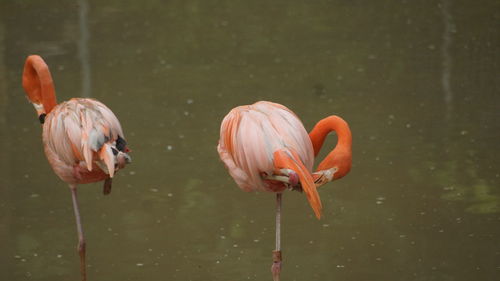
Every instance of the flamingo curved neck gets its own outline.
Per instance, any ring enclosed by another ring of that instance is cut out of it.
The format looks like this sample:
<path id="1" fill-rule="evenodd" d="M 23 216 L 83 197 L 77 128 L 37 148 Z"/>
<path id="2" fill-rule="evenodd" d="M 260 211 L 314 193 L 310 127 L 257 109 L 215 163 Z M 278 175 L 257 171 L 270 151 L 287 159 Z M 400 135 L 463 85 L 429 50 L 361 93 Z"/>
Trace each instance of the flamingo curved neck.
<path id="1" fill-rule="evenodd" d="M 26 60 L 23 73 L 23 86 L 27 94 L 29 99 L 35 106 L 39 115 L 43 113 L 47 114 L 57 105 L 55 91 L 53 81 L 48 66 L 40 56 L 36 55 L 31 55 Z M 36 107 L 44 106 L 40 110 Z"/>
<path id="2" fill-rule="evenodd" d="M 341 118 L 337 116 L 331 116 L 326 118 L 319 121 L 312 130 L 309 135 L 313 146 L 315 157 L 317 156 L 328 134 L 333 131 L 337 132 L 338 139 L 337 144 L 333 151 L 344 150 L 350 151 L 352 144 L 352 135 L 348 125 L 346 121 Z"/>
<path id="3" fill-rule="evenodd" d="M 341 178 L 347 174 L 351 170 L 352 154 L 351 148 L 352 144 L 352 136 L 348 124 L 341 118 L 337 116 L 330 116 L 318 122 L 309 135 L 314 149 L 315 156 L 317 156 L 323 144 L 326 137 L 330 132 L 335 131 L 338 137 L 337 146 L 318 164 L 317 171 L 326 173 L 327 174 L 332 173 L 328 180 L 329 181 Z"/>

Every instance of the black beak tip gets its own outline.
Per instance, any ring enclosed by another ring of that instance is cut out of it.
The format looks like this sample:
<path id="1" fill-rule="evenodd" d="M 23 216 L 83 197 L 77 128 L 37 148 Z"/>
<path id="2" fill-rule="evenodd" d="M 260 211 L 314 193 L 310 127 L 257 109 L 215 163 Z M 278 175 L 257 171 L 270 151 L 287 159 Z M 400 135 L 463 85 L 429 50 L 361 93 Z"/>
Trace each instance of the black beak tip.
<path id="1" fill-rule="evenodd" d="M 42 113 L 38 118 L 41 124 L 44 124 L 46 115 L 45 113 Z"/>

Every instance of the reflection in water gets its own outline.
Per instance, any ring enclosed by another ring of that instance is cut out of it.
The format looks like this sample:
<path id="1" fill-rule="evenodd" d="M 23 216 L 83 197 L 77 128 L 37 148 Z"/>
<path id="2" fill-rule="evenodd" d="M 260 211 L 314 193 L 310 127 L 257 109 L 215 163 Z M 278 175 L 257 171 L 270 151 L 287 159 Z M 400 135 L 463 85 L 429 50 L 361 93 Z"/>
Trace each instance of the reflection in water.
<path id="1" fill-rule="evenodd" d="M 448 186 L 443 189 L 447 192 L 442 195 L 443 200 L 458 201 L 467 203 L 466 212 L 481 214 L 496 213 L 500 212 L 500 196 L 494 194 L 493 192 L 495 188 L 489 185 L 483 180 L 479 180 L 475 183 L 474 183 L 469 186 L 458 185 Z"/>
<path id="2" fill-rule="evenodd" d="M 495 194 L 495 188 L 486 181 L 478 176 L 478 172 L 469 161 L 461 161 L 455 158 L 445 162 L 442 168 L 435 175 L 436 182 L 443 187 L 442 199 L 452 201 L 464 203 L 465 212 L 480 214 L 496 213 L 500 212 L 500 196 Z M 457 178 L 462 178 L 463 180 L 457 182 Z M 457 171 L 463 171 L 458 174 Z"/>
<path id="3" fill-rule="evenodd" d="M 5 26 L 0 20 L 0 138 L 4 140 L 3 145 L 10 147 L 9 137 L 5 134 L 9 129 L 7 120 L 7 116 L 6 112 L 8 107 L 9 97 L 7 94 L 7 77 L 7 69 L 5 61 L 5 43 L 6 33 Z M 5 241 L 9 241 L 10 228 L 12 215 L 9 209 L 10 196 L 8 188 L 2 188 L 1 186 L 7 186 L 7 180 L 4 174 L 0 174 L 0 241 L 0 245 L 4 254 L 9 251 L 7 245 L 4 246 Z M 2 155 L 0 162 L 0 170 L 4 172 L 8 172 L 9 166 L 10 168 L 8 155 Z M 0 266 L 0 272 L 4 271 L 4 267 Z M 2 276 L 2 273 L 0 273 L 0 280 Z"/>
<path id="4" fill-rule="evenodd" d="M 471 162 L 461 161 L 459 155 L 463 153 L 462 147 L 449 146 L 454 142 L 455 135 L 454 134 L 453 110 L 454 96 L 451 84 L 452 62 L 452 58 L 450 50 L 453 40 L 452 35 L 457 32 L 451 12 L 451 0 L 442 0 L 441 10 L 444 27 L 442 35 L 442 45 L 441 49 L 442 61 L 442 72 L 441 81 L 446 109 L 444 131 L 444 144 L 450 158 L 444 164 L 442 169 L 436 173 L 436 180 L 443 186 L 444 194 L 440 197 L 446 200 L 463 202 L 466 204 L 465 211 L 472 213 L 479 213 L 483 214 L 500 212 L 500 197 L 493 193 L 494 188 L 487 183 L 484 179 L 478 177 L 478 172 Z M 454 179 L 465 176 L 467 179 L 467 185 Z"/>
<path id="5" fill-rule="evenodd" d="M 89 39 L 88 16 L 88 0 L 79 0 L 78 3 L 79 24 L 80 38 L 78 42 L 78 47 L 79 57 L 81 64 L 82 69 L 81 74 L 82 91 L 81 93 L 82 97 L 91 97 L 91 71 L 89 50 L 88 43 Z"/>
<path id="6" fill-rule="evenodd" d="M 452 58 L 450 52 L 450 47 L 452 43 L 452 35 L 455 31 L 455 27 L 452 16 L 450 12 L 450 0 L 443 0 L 441 9 L 442 13 L 444 26 L 444 30 L 442 36 L 442 44 L 441 51 L 443 59 L 442 64 L 442 74 L 441 81 L 444 93 L 444 99 L 446 106 L 447 110 L 447 114 L 446 119 L 449 120 L 452 114 L 453 94 L 450 81 L 451 77 L 452 65 Z"/>

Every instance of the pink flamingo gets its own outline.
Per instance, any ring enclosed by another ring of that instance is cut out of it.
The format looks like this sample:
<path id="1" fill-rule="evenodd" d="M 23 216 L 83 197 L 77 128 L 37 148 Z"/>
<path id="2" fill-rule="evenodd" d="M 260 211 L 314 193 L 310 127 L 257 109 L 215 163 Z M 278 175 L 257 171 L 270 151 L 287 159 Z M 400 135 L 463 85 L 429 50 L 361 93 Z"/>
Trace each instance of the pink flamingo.
<path id="1" fill-rule="evenodd" d="M 77 184 L 104 181 L 103 194 L 110 194 L 113 174 L 130 162 L 129 152 L 120 123 L 112 111 L 99 101 L 92 99 L 75 98 L 57 105 L 53 81 L 48 67 L 42 58 L 37 55 L 31 55 L 26 60 L 24 67 L 22 82 L 28 98 L 35 108 L 39 119 L 43 126 L 43 137 L 44 151 L 53 170 L 70 187 L 78 234 L 78 251 L 80 258 L 80 269 L 82 281 L 86 280 L 85 250 L 86 246 L 79 211 L 77 199 Z"/>
<path id="2" fill-rule="evenodd" d="M 303 190 L 317 218 L 321 217 L 322 205 L 317 191 L 318 187 L 330 181 L 342 178 L 350 171 L 352 155 L 351 151 L 352 137 L 348 124 L 341 118 L 337 116 L 330 116 L 318 122 L 309 135 L 299 119 L 292 111 L 282 105 L 265 101 L 261 101 L 252 105 L 240 106 L 231 110 L 222 122 L 218 147 L 218 152 L 221 159 L 225 164 L 230 174 L 243 191 L 267 191 L 276 193 L 277 206 L 276 211 L 276 246 L 273 252 L 273 263 L 271 269 L 274 281 L 279 281 L 282 261 L 280 239 L 281 204 L 282 192 L 286 189 Z M 319 165 L 317 171 L 312 173 L 314 158 L 319 152 L 327 135 L 334 130 L 338 136 L 338 142 L 336 146 Z"/>

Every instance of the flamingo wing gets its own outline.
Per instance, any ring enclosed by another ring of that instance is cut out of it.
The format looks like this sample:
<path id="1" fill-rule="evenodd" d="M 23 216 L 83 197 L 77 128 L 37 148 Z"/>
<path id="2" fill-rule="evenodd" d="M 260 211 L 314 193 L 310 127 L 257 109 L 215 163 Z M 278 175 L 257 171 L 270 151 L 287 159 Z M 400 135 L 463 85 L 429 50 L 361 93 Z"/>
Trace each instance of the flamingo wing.
<path id="1" fill-rule="evenodd" d="M 120 123 L 112 111 L 103 104 L 98 101 L 91 99 L 81 99 L 75 98 L 61 104 L 56 107 L 47 117 L 44 127 L 44 142 L 46 146 L 60 161 L 69 166 L 78 165 L 85 168 L 90 172 L 94 167 L 94 163 L 102 170 L 112 178 L 119 160 L 119 156 L 124 157 L 129 161 L 130 159 L 126 152 L 126 145 Z"/>

